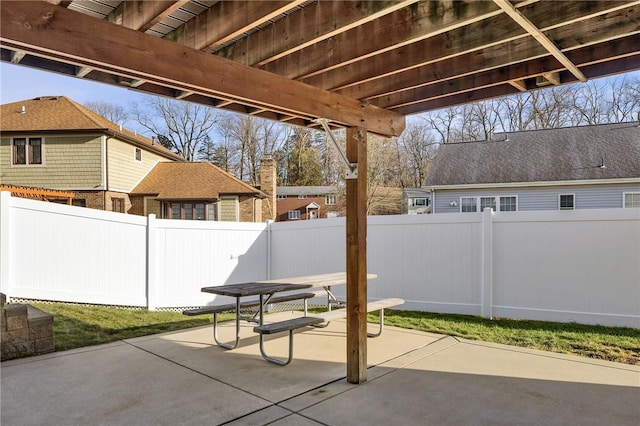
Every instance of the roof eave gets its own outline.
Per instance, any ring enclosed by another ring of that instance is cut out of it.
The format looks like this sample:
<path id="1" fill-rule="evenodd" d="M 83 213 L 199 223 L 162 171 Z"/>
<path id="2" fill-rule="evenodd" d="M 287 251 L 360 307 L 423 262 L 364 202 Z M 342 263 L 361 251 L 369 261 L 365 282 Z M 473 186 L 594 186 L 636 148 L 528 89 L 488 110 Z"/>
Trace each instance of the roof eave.
<path id="1" fill-rule="evenodd" d="M 437 185 L 429 185 L 425 187 L 431 191 L 442 190 L 476 189 L 493 188 L 536 187 L 564 186 L 577 185 L 592 185 L 615 184 L 623 184 L 640 183 L 640 177 L 635 177 L 633 178 L 596 179 L 586 180 L 573 180 L 551 181 L 529 182 L 488 183 L 474 184 Z"/>

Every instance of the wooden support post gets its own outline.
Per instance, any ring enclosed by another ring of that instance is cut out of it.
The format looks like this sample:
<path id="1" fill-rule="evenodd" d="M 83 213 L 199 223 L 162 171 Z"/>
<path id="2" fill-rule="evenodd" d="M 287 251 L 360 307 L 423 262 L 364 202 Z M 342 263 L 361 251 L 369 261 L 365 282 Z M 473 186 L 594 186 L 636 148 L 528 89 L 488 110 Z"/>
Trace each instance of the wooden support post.
<path id="1" fill-rule="evenodd" d="M 367 320 L 367 259 L 366 244 L 367 222 L 366 210 L 367 192 L 367 170 L 366 129 L 362 127 L 349 127 L 346 133 L 346 155 L 349 163 L 357 163 L 357 179 L 347 179 L 346 184 L 347 209 L 346 220 L 347 320 L 347 381 L 351 383 L 364 383 L 367 379 Z"/>

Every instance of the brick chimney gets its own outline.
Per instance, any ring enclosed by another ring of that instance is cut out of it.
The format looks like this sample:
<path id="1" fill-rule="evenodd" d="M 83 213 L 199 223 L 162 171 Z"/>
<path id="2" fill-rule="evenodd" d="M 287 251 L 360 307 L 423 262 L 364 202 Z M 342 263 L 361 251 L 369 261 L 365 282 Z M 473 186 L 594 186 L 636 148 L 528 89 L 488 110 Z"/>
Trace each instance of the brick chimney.
<path id="1" fill-rule="evenodd" d="M 275 161 L 270 154 L 265 154 L 261 160 L 260 171 L 260 187 L 261 191 L 268 195 L 267 199 L 263 200 L 262 205 L 262 216 L 263 220 L 275 220 L 277 215 L 276 194 L 277 179 L 276 172 L 276 166 Z"/>

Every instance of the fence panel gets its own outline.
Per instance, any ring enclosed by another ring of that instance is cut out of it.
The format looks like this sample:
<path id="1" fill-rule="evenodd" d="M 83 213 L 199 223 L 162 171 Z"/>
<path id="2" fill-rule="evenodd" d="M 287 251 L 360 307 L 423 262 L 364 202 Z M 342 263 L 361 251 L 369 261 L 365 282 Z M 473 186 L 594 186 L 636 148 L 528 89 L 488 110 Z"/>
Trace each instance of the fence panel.
<path id="1" fill-rule="evenodd" d="M 145 281 L 146 255 L 145 237 L 146 231 L 146 218 L 25 199 L 10 197 L 9 218 L 10 259 L 8 284 L 6 291 L 11 297 L 83 303 L 98 303 L 131 306 L 146 306 Z"/>
<path id="2" fill-rule="evenodd" d="M 370 298 L 402 297 L 407 302 L 403 308 L 413 310 L 475 314 L 480 312 L 480 298 L 481 260 L 480 245 L 481 220 L 480 215 L 441 214 L 430 215 L 370 217 L 368 228 L 368 271 L 378 274 L 378 279 L 370 282 L 368 294 Z"/>
<path id="3" fill-rule="evenodd" d="M 386 216 L 368 217 L 368 271 L 379 276 L 368 285 L 368 298 L 404 297 L 405 309 L 626 326 L 640 328 L 640 209 L 599 209 L 593 210 Z M 215 296 L 201 293 L 200 287 L 274 278 L 342 271 L 346 269 L 346 223 L 344 218 L 267 224 L 160 220 L 16 198 L 0 193 L 0 290 L 12 298 L 18 298 L 158 308 L 181 308 L 221 302 Z M 337 289 L 338 296 L 345 296 L 344 287 Z"/>
<path id="4" fill-rule="evenodd" d="M 591 210 L 529 212 L 494 214 L 493 220 L 494 250 L 493 315 L 511 317 L 640 327 L 640 209 L 595 209 Z"/>
<path id="5" fill-rule="evenodd" d="M 200 292 L 202 287 L 235 283 L 247 281 L 267 279 L 267 223 L 246 223 L 162 220 L 157 220 L 149 232 L 155 232 L 155 244 L 149 248 L 154 257 L 153 263 L 155 267 L 149 285 L 152 296 L 149 304 L 154 308 L 197 306 L 215 303 L 217 296 Z"/>

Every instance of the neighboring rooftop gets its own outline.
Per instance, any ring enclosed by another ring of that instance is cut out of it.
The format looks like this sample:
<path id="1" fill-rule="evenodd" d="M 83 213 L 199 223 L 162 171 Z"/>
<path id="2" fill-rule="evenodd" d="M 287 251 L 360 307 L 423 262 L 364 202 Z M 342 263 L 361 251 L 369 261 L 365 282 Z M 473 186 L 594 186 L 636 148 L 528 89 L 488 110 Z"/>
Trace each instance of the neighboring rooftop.
<path id="1" fill-rule="evenodd" d="M 309 196 L 323 196 L 329 194 L 337 194 L 340 192 L 338 188 L 334 186 L 278 186 L 276 189 L 277 195 L 290 196 L 304 195 Z"/>
<path id="2" fill-rule="evenodd" d="M 65 96 L 45 96 L 32 99 L 0 105 L 0 133 L 23 133 L 27 132 L 50 133 L 92 131 L 110 133 L 114 136 L 158 153 L 173 160 L 184 161 L 184 159 L 151 139 L 147 138 L 110 121 L 82 105 Z"/>
<path id="3" fill-rule="evenodd" d="M 157 194 L 157 200 L 216 200 L 222 195 L 249 195 L 267 198 L 264 193 L 210 163 L 204 162 L 162 162 L 157 164 L 141 182 L 133 189 L 132 194 Z"/>
<path id="4" fill-rule="evenodd" d="M 462 185 L 496 183 L 542 182 L 640 178 L 640 126 L 638 122 L 621 123 L 495 134 L 491 140 L 442 144 L 439 149 L 425 181 L 426 186 Z"/>

